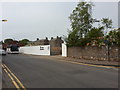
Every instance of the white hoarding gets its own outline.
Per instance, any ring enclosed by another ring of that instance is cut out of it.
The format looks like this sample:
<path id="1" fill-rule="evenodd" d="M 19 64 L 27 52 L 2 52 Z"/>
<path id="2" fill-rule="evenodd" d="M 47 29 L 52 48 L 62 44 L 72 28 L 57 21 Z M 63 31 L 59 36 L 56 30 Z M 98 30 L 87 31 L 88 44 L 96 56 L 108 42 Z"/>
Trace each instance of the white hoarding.
<path id="1" fill-rule="evenodd" d="M 50 45 L 41 45 L 39 46 L 30 46 L 20 47 L 19 49 L 20 53 L 28 54 L 37 55 L 50 55 Z"/>

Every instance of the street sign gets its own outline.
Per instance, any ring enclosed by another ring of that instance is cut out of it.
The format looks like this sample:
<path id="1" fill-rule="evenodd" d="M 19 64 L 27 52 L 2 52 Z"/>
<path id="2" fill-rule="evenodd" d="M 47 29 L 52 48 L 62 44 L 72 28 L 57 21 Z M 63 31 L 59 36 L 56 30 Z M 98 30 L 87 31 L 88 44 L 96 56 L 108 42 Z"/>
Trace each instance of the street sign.
<path id="1" fill-rule="evenodd" d="M 108 44 L 108 40 L 104 40 L 104 43 L 107 44 Z"/>

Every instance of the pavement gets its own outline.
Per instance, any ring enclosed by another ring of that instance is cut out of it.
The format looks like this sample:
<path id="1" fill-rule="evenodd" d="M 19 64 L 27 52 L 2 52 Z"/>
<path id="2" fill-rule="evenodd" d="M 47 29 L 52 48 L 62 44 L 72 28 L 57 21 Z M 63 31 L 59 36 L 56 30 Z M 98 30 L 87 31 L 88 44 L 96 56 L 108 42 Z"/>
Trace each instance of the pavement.
<path id="1" fill-rule="evenodd" d="M 87 64 L 97 65 L 106 66 L 119 67 L 120 67 L 120 62 L 114 61 L 109 61 L 95 60 L 90 60 L 80 59 L 69 57 L 63 57 L 60 55 L 56 55 L 54 56 L 37 56 L 37 57 L 51 59 L 58 60 L 62 60 L 75 62 Z"/>
<path id="2" fill-rule="evenodd" d="M 3 64 L 5 64 L 11 71 L 21 82 L 25 87 L 26 88 L 117 88 L 119 87 L 118 82 L 118 70 L 113 68 L 91 67 L 93 66 L 83 65 L 79 65 L 75 63 L 70 63 L 62 61 L 59 60 L 61 59 L 54 58 L 50 58 L 50 56 L 35 56 L 31 55 L 15 54 L 9 54 L 4 57 L 3 58 Z M 5 83 L 7 86 L 8 89 L 11 86 L 6 84 L 9 81 L 5 78 L 4 74 L 6 74 L 5 72 L 3 75 L 3 79 Z M 45 57 L 47 58 L 42 58 Z M 6 88 L 5 86 L 4 88 Z"/>

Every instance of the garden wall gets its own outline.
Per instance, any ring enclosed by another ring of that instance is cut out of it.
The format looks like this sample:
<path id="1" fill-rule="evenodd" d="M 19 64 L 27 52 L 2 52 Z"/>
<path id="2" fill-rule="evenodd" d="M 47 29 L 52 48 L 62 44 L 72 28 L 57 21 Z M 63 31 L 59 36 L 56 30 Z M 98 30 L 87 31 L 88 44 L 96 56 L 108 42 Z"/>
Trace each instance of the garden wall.
<path id="1" fill-rule="evenodd" d="M 85 59 L 100 60 L 105 60 L 116 61 L 120 61 L 120 47 L 116 46 L 113 46 L 108 49 L 108 47 L 106 46 L 96 47 L 98 46 L 87 46 L 85 47 L 68 47 L 67 52 L 67 56 L 70 57 L 81 58 Z"/>

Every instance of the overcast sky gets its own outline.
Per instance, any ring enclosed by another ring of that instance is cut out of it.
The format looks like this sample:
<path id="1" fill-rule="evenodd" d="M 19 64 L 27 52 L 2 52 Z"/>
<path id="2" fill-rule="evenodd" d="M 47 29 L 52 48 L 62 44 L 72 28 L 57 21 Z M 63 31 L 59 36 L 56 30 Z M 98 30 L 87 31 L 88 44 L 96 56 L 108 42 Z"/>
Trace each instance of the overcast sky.
<path id="1" fill-rule="evenodd" d="M 19 2 L 14 3 L 16 2 L 7 3 L 9 2 L 5 2 L 1 4 L 0 5 L 0 12 L 2 11 L 2 18 L 8 20 L 8 22 L 2 23 L 2 39 L 9 38 L 15 39 L 18 40 L 25 38 L 29 39 L 30 40 L 36 40 L 36 38 L 38 38 L 42 39 L 46 37 L 51 38 L 49 37 L 53 37 L 67 35 L 67 29 L 70 29 L 70 22 L 68 18 L 70 14 L 77 4 L 77 2 L 33 2 L 23 2 L 25 3 Z M 118 3 L 116 2 L 97 2 L 95 3 L 94 4 L 93 13 L 93 17 L 99 19 L 103 18 L 104 17 L 110 18 L 113 20 L 113 24 L 114 28 L 117 28 L 118 26 Z M 1 25 L 0 27 L 1 29 Z M 2 9 L 1 8 L 2 6 Z"/>

